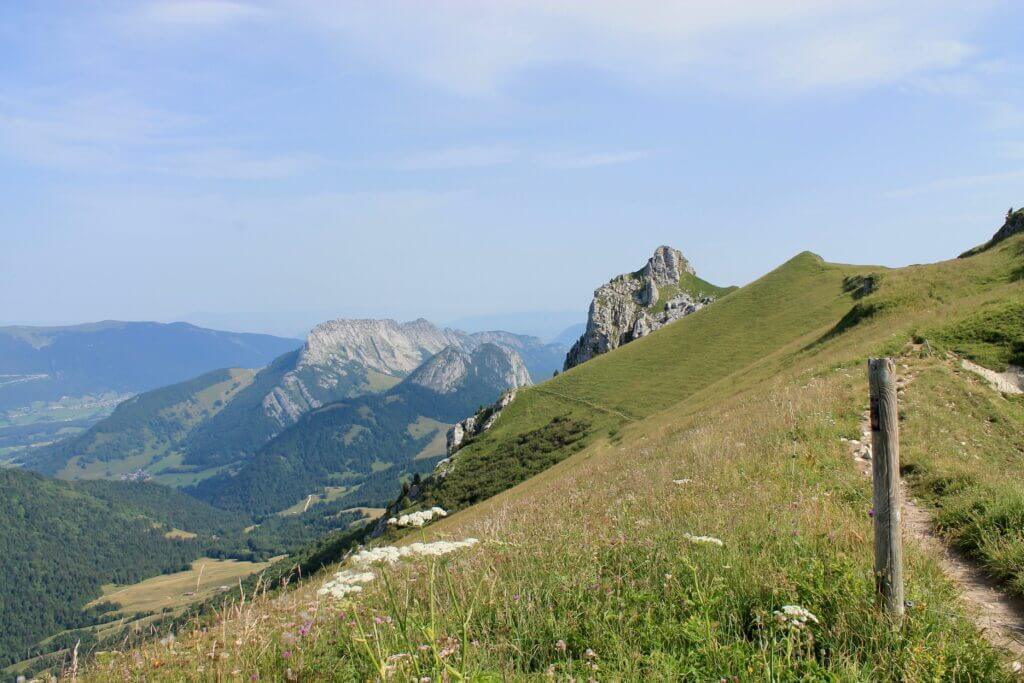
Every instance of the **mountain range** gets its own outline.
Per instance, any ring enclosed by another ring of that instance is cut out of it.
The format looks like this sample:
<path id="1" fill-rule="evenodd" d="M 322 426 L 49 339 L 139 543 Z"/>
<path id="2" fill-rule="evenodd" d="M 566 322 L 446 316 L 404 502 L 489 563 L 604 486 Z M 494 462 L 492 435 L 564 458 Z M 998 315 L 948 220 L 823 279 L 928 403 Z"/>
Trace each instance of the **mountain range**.
<path id="1" fill-rule="evenodd" d="M 62 327 L 0 327 L 0 412 L 36 401 L 55 401 L 65 396 L 95 395 L 108 392 L 132 394 L 175 383 L 217 368 L 228 367 L 261 367 L 280 354 L 298 347 L 301 341 L 267 335 L 226 332 L 201 328 L 185 323 L 170 323 L 104 321 L 90 324 Z"/>
<path id="2" fill-rule="evenodd" d="M 550 375 L 561 364 L 565 347 L 541 343 L 539 339 L 502 332 L 467 333 L 437 327 L 422 319 L 403 324 L 390 320 L 335 320 L 316 326 L 300 349 L 286 353 L 258 371 L 238 368 L 220 370 L 135 397 L 117 407 L 112 415 L 83 434 L 23 454 L 26 467 L 64 479 L 142 477 L 177 486 L 187 486 L 225 470 L 233 471 L 306 413 L 337 401 L 388 391 L 437 354 L 447 351 L 442 357 L 458 364 L 482 344 L 492 344 L 513 352 L 504 359 L 513 369 L 495 368 L 516 375 L 517 381 Z M 433 388 L 441 378 L 425 376 L 426 368 L 410 379 Z M 489 388 L 483 369 L 474 368 L 475 378 Z M 503 387 L 484 397 L 484 401 L 492 400 Z"/>

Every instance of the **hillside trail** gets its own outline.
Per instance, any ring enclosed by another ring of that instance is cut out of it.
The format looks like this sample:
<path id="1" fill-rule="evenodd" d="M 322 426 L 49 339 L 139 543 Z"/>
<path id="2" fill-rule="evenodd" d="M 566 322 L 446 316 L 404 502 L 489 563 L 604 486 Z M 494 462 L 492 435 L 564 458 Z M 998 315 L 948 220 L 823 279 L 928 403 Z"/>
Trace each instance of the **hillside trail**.
<path id="1" fill-rule="evenodd" d="M 601 405 L 585 399 L 568 395 L 535 385 L 531 387 L 532 391 L 548 395 L 564 400 L 582 404 L 599 411 L 618 416 L 629 422 L 635 421 L 635 418 L 627 414 L 616 409 Z"/>
<path id="2" fill-rule="evenodd" d="M 902 479 L 900 485 L 901 508 L 904 538 L 910 538 L 938 561 L 943 572 L 958 588 L 967 613 L 984 637 L 995 646 L 1006 651 L 1014 658 L 1013 669 L 1019 672 L 1024 658 L 1024 600 L 1007 594 L 990 578 L 979 564 L 950 546 L 937 534 L 931 512 L 917 503 L 910 495 L 905 483 Z M 869 424 L 869 415 L 865 412 L 861 424 L 861 441 L 849 441 L 851 453 L 860 471 L 867 477 L 872 477 L 872 464 L 870 452 L 871 434 Z M 913 373 L 908 372 L 897 379 L 897 386 L 900 394 L 914 379 Z"/>

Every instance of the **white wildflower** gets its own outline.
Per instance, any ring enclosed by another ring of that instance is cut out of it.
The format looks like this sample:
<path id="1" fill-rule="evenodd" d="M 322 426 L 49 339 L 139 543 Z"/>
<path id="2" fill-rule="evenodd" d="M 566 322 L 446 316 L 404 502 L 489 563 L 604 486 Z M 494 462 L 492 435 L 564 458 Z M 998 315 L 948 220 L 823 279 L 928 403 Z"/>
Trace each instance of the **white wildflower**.
<path id="1" fill-rule="evenodd" d="M 417 542 L 404 546 L 383 546 L 361 550 L 352 556 L 350 562 L 352 566 L 364 568 L 370 565 L 381 563 L 392 564 L 403 558 L 419 556 L 441 556 L 476 545 L 479 541 L 475 538 L 468 538 L 461 541 L 438 541 L 426 543 Z M 362 585 L 373 581 L 377 577 L 372 571 L 350 568 L 339 571 L 319 589 L 318 595 L 341 599 L 353 593 L 360 593 L 363 589 Z"/>
<path id="2" fill-rule="evenodd" d="M 787 624 L 792 627 L 798 629 L 804 628 L 808 622 L 812 622 L 816 624 L 820 623 L 817 617 L 805 608 L 797 605 L 787 605 L 778 610 L 774 611 L 775 618 L 778 623 Z"/>
<path id="3" fill-rule="evenodd" d="M 681 479 L 676 479 L 672 480 L 672 483 L 678 485 L 683 485 L 688 484 L 692 482 L 692 480 L 688 478 L 685 478 Z"/>
<path id="4" fill-rule="evenodd" d="M 337 573 L 319 589 L 318 594 L 339 599 L 345 598 L 348 594 L 361 592 L 363 589 L 361 584 L 369 583 L 375 579 L 375 575 L 371 572 L 360 572 L 349 569 L 345 569 Z"/>
<path id="5" fill-rule="evenodd" d="M 724 544 L 722 540 L 711 536 L 697 536 L 686 533 L 683 537 L 688 541 L 695 544 L 711 544 L 719 546 L 723 546 Z"/>
<path id="6" fill-rule="evenodd" d="M 419 528 L 432 521 L 434 517 L 443 517 L 447 516 L 447 512 L 441 508 L 436 506 L 426 510 L 404 514 L 397 518 L 391 518 L 398 527 L 414 527 Z M 393 524 L 390 519 L 387 524 Z"/>

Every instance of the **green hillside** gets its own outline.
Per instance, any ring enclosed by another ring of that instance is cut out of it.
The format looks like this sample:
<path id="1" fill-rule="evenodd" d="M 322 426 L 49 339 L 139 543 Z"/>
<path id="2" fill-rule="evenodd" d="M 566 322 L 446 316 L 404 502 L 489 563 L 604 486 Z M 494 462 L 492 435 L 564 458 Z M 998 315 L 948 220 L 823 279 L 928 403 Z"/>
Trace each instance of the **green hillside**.
<path id="1" fill-rule="evenodd" d="M 450 392 L 437 392 L 416 383 L 416 373 L 383 394 L 360 397 L 325 405 L 304 415 L 299 421 L 266 444 L 239 471 L 210 477 L 188 491 L 218 507 L 259 516 L 283 510 L 326 486 L 344 490 L 337 499 L 350 506 L 383 507 L 395 493 L 401 479 L 429 472 L 445 452 L 445 432 L 450 425 L 474 412 L 480 406 L 495 401 L 507 387 L 500 375 L 489 371 L 495 367 L 503 370 L 503 357 L 493 345 L 485 344 L 474 351 L 468 374 Z"/>
<path id="2" fill-rule="evenodd" d="M 640 419 L 704 390 L 737 371 L 773 356 L 797 352 L 822 334 L 854 304 L 853 293 L 842 290 L 845 279 L 871 270 L 827 264 L 814 254 L 803 253 L 762 278 L 686 318 L 686 325 L 675 323 L 658 332 L 582 364 L 539 386 L 522 391 L 491 431 L 460 452 L 450 474 L 429 492 L 428 501 L 452 508 L 462 501 L 479 499 L 472 489 L 486 484 L 480 477 L 497 478 L 486 483 L 487 491 L 501 490 L 540 470 L 532 467 L 514 468 L 515 477 L 503 480 L 502 470 L 494 466 L 494 454 L 507 452 L 505 444 L 531 436 L 557 419 L 586 423 L 585 438 L 552 451 L 549 459 L 557 461 L 599 436 L 611 436 L 626 423 Z M 729 384 L 753 384 L 754 378 L 732 377 Z M 767 368 L 757 371 L 759 378 L 768 373 Z"/>
<path id="3" fill-rule="evenodd" d="M 978 557 L 1011 589 L 1019 580 L 1021 495 L 1012 484 L 1024 470 L 1016 435 L 1023 420 L 1018 399 L 1006 399 L 958 367 L 960 354 L 999 366 L 1015 359 L 1024 286 L 1019 277 L 1023 239 L 1018 235 L 966 259 L 897 269 L 829 264 L 806 253 L 693 315 L 519 394 L 492 430 L 457 452 L 448 478 L 429 482 L 414 508 L 437 502 L 465 509 L 406 537 L 391 530 L 377 544 L 478 537 L 483 543 L 445 559 L 420 559 L 372 569 L 376 577 L 341 607 L 351 619 L 315 618 L 304 641 L 273 625 L 251 628 L 267 610 L 306 609 L 323 578 L 299 587 L 283 601 L 253 603 L 224 627 L 228 640 L 247 629 L 217 671 L 237 670 L 264 679 L 288 675 L 362 680 L 391 672 L 407 677 L 519 680 L 545 677 L 650 680 L 1009 680 L 1014 676 L 957 604 L 955 590 L 927 550 L 907 541 L 908 616 L 902 628 L 894 630 L 875 606 L 871 551 L 870 484 L 858 471 L 843 440 L 858 437 L 866 395 L 865 358 L 871 354 L 897 354 L 909 379 L 903 398 L 909 483 L 935 510 L 940 533 Z M 172 658 L 155 642 L 136 663 L 126 657 L 94 670 L 93 676 L 146 677 L 151 656 L 168 662 L 164 677 L 186 676 L 206 661 L 189 655 Z M 206 652 L 213 636 L 197 628 L 179 634 L 180 652 Z M 797 624 L 782 611 L 787 604 L 815 615 Z"/>
<path id="4" fill-rule="evenodd" d="M 34 643 L 61 630 L 82 628 L 96 622 L 106 610 L 101 606 L 83 612 L 83 605 L 99 595 L 101 586 L 108 583 L 131 583 L 154 575 L 178 570 L 203 554 L 205 541 L 167 538 L 172 525 L 193 523 L 211 530 L 232 524 L 229 516 L 170 489 L 158 499 L 153 498 L 155 486 L 143 491 L 130 503 L 122 502 L 115 488 L 126 489 L 136 485 L 106 482 L 106 491 L 47 479 L 37 474 L 0 468 L 0 555 L 0 570 L 5 578 L 0 593 L 0 666 L 32 656 Z M 78 636 L 70 634 L 62 642 Z"/>
<path id="5" fill-rule="evenodd" d="M 113 478 L 141 470 L 158 476 L 158 480 L 189 472 L 192 468 L 182 469 L 180 445 L 197 426 L 211 419 L 248 388 L 253 382 L 255 370 L 227 369 L 213 371 L 187 381 L 140 394 L 118 405 L 111 415 L 79 436 L 34 450 L 26 459 L 26 465 L 35 470 L 64 479 L 88 479 Z"/>

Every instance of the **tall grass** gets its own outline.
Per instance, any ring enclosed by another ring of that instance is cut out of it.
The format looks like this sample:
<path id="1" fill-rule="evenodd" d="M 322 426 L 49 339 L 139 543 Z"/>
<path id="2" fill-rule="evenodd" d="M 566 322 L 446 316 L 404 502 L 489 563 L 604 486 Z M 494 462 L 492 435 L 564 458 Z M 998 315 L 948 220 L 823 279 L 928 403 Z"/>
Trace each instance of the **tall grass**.
<path id="1" fill-rule="evenodd" d="M 623 429 L 619 446 L 604 442 L 574 456 L 522 486 L 417 533 L 416 538 L 480 536 L 483 544 L 444 559 L 411 561 L 377 569 L 379 579 L 344 604 L 317 598 L 314 583 L 238 606 L 214 624 L 183 630 L 174 643 L 156 643 L 123 655 L 109 655 L 86 676 L 94 679 L 349 680 L 498 680 L 534 678 L 632 680 L 1007 680 L 996 655 L 951 607 L 954 595 L 932 562 L 909 548 L 909 597 L 914 603 L 902 627 L 891 625 L 875 606 L 871 559 L 868 481 L 856 474 L 839 436 L 856 428 L 864 386 L 861 376 L 842 369 L 764 390 L 686 417 L 669 413 Z M 820 620 L 801 629 L 778 621 L 775 612 L 786 605 L 802 605 Z M 721 538 L 723 546 L 691 542 L 688 534 Z"/>
<path id="2" fill-rule="evenodd" d="M 904 398 L 902 435 L 904 471 L 916 494 L 937 508 L 936 517 L 939 528 L 955 546 L 979 560 L 992 576 L 1002 581 L 1011 592 L 1024 596 L 1024 492 L 1019 484 L 1024 465 L 1024 402 L 1003 397 L 970 372 L 958 368 L 955 362 L 930 359 L 910 363 L 919 377 L 908 386 Z"/>

